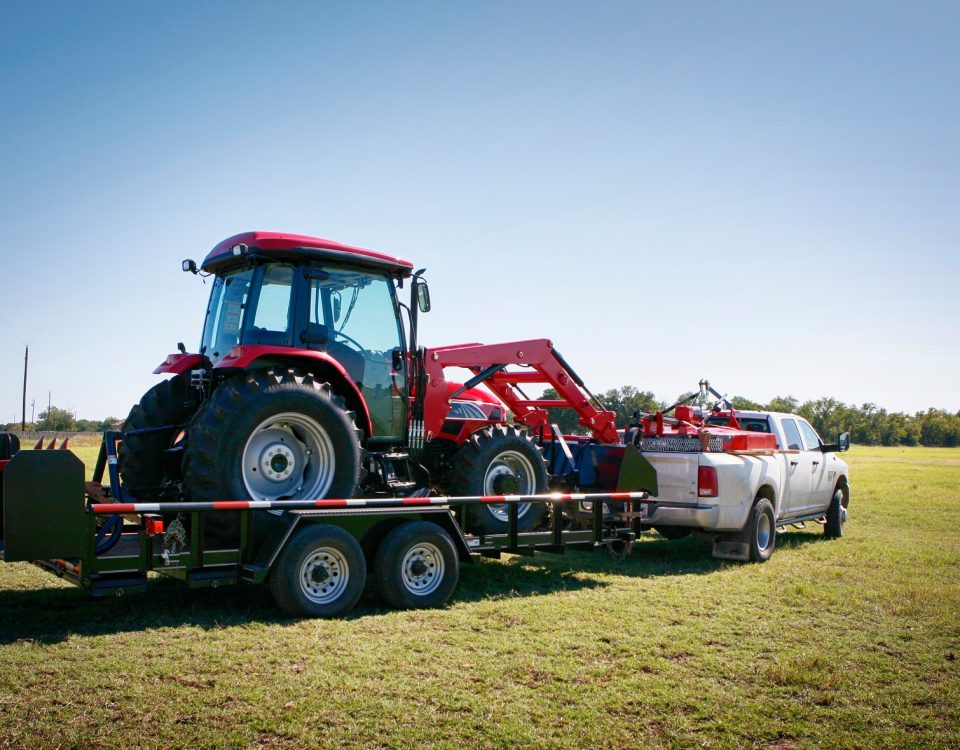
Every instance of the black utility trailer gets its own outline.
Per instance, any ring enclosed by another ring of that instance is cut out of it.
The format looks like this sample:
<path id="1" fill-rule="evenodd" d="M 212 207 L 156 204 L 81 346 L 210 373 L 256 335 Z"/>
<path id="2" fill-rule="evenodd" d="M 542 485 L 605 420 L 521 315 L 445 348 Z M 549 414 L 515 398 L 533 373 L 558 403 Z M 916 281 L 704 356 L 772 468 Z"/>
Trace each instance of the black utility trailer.
<path id="1" fill-rule="evenodd" d="M 303 616 L 337 616 L 350 610 L 362 595 L 369 570 L 383 603 L 400 608 L 434 607 L 446 603 L 457 585 L 460 565 L 480 556 L 497 558 L 503 553 L 531 555 L 537 551 L 562 553 L 567 550 L 609 548 L 628 553 L 654 500 L 645 491 L 632 491 L 646 470 L 643 460 L 624 460 L 617 492 L 458 497 L 415 496 L 350 499 L 141 503 L 127 497 L 118 480 L 116 450 L 119 434 L 106 433 L 92 482 L 84 484 L 84 465 L 69 451 L 21 451 L 6 462 L 3 472 L 3 534 L 0 551 L 3 561 L 29 561 L 99 596 L 124 594 L 145 589 L 150 571 L 180 579 L 195 588 L 241 583 L 268 583 L 279 606 L 288 613 Z M 507 533 L 478 536 L 465 531 L 467 506 L 504 503 L 508 519 Z M 546 503 L 552 510 L 547 526 L 533 531 L 519 531 L 518 509 L 522 503 Z M 231 539 L 209 533 L 205 527 L 212 514 L 238 513 L 240 531 Z M 577 505 L 579 523 L 571 523 L 570 504 Z"/>

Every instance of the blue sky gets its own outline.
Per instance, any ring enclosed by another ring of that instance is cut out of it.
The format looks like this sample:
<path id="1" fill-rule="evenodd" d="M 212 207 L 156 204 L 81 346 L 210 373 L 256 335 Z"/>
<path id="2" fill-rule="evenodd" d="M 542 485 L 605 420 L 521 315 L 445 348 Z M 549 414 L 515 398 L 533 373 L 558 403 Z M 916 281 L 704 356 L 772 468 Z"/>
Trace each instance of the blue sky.
<path id="1" fill-rule="evenodd" d="M 960 258 L 960 5 L 922 2 L 479 3 L 7 2 L 0 3 L 0 219 L 4 237 L 0 278 L 0 422 L 19 417 L 23 346 L 31 345 L 31 399 L 73 409 L 82 417 L 121 416 L 157 378 L 150 371 L 181 340 L 196 348 L 208 286 L 178 270 L 182 257 L 200 258 L 218 241 L 241 230 L 266 229 L 318 235 L 402 255 L 428 268 L 434 308 L 423 324 L 424 344 L 550 337 L 595 391 L 630 383 L 670 399 L 706 376 L 723 391 L 762 400 L 788 393 L 802 399 L 824 396 L 912 411 L 932 406 L 960 410 L 957 283 Z"/>

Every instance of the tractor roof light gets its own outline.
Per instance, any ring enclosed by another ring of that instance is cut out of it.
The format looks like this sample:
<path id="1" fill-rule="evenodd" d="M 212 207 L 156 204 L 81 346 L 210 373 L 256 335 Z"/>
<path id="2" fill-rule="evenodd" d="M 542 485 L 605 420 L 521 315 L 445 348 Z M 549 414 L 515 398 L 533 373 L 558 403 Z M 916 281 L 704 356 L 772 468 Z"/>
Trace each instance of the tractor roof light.
<path id="1" fill-rule="evenodd" d="M 231 249 L 234 256 L 240 256 L 244 255 L 247 249 L 246 245 L 242 243 L 234 244 Z"/>

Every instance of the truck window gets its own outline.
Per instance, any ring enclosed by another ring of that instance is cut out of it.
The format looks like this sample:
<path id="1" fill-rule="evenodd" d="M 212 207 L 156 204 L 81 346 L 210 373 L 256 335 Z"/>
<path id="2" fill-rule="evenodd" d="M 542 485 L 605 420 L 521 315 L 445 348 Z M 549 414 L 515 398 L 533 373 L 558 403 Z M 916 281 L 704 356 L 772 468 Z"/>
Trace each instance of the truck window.
<path id="1" fill-rule="evenodd" d="M 802 420 L 798 420 L 798 422 L 803 438 L 806 449 L 811 450 L 818 450 L 821 444 L 819 437 L 813 428 L 806 422 Z"/>
<path id="2" fill-rule="evenodd" d="M 783 419 L 782 423 L 787 443 L 787 449 L 794 450 L 803 450 L 801 438 L 796 423 L 793 419 Z"/>
<path id="3" fill-rule="evenodd" d="M 737 419 L 742 429 L 747 431 L 765 433 L 771 432 L 767 418 L 747 417 L 738 416 Z M 707 419 L 707 424 L 718 426 L 729 426 L 729 417 L 725 416 L 712 416 Z"/>

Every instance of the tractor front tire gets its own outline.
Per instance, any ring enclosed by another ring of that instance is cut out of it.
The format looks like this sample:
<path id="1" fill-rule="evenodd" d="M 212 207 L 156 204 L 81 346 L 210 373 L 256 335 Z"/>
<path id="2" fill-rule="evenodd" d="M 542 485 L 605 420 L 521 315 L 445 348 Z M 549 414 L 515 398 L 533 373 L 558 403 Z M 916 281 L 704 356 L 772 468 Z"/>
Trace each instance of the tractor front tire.
<path id="1" fill-rule="evenodd" d="M 191 501 L 350 498 L 357 488 L 361 466 L 359 437 L 352 412 L 348 412 L 329 384 L 318 382 L 310 375 L 294 370 L 251 370 L 220 385 L 198 411 L 190 425 L 184 460 L 184 478 Z M 210 516 L 207 527 L 220 538 L 234 537 L 239 529 L 239 515 L 227 512 Z M 270 512 L 262 512 L 256 519 L 267 522 Z"/>
<path id="2" fill-rule="evenodd" d="M 191 401 L 187 379 L 184 375 L 177 375 L 170 379 L 159 383 L 145 393 L 139 403 L 132 408 L 122 427 L 122 442 L 119 449 L 119 469 L 123 485 L 139 498 L 150 498 L 160 491 L 165 480 L 165 451 L 169 449 L 184 425 L 191 419 L 196 408 Z M 170 426 L 175 429 L 134 434 L 139 429 Z"/>
<path id="3" fill-rule="evenodd" d="M 475 432 L 456 452 L 448 486 L 450 493 L 455 496 L 523 495 L 547 493 L 548 479 L 545 463 L 539 448 L 529 434 L 513 426 L 497 425 Z M 467 531 L 479 534 L 503 534 L 508 532 L 508 504 L 467 505 Z M 546 505 L 541 503 L 522 503 L 518 509 L 517 530 L 522 532 L 537 528 L 545 517 Z"/>

